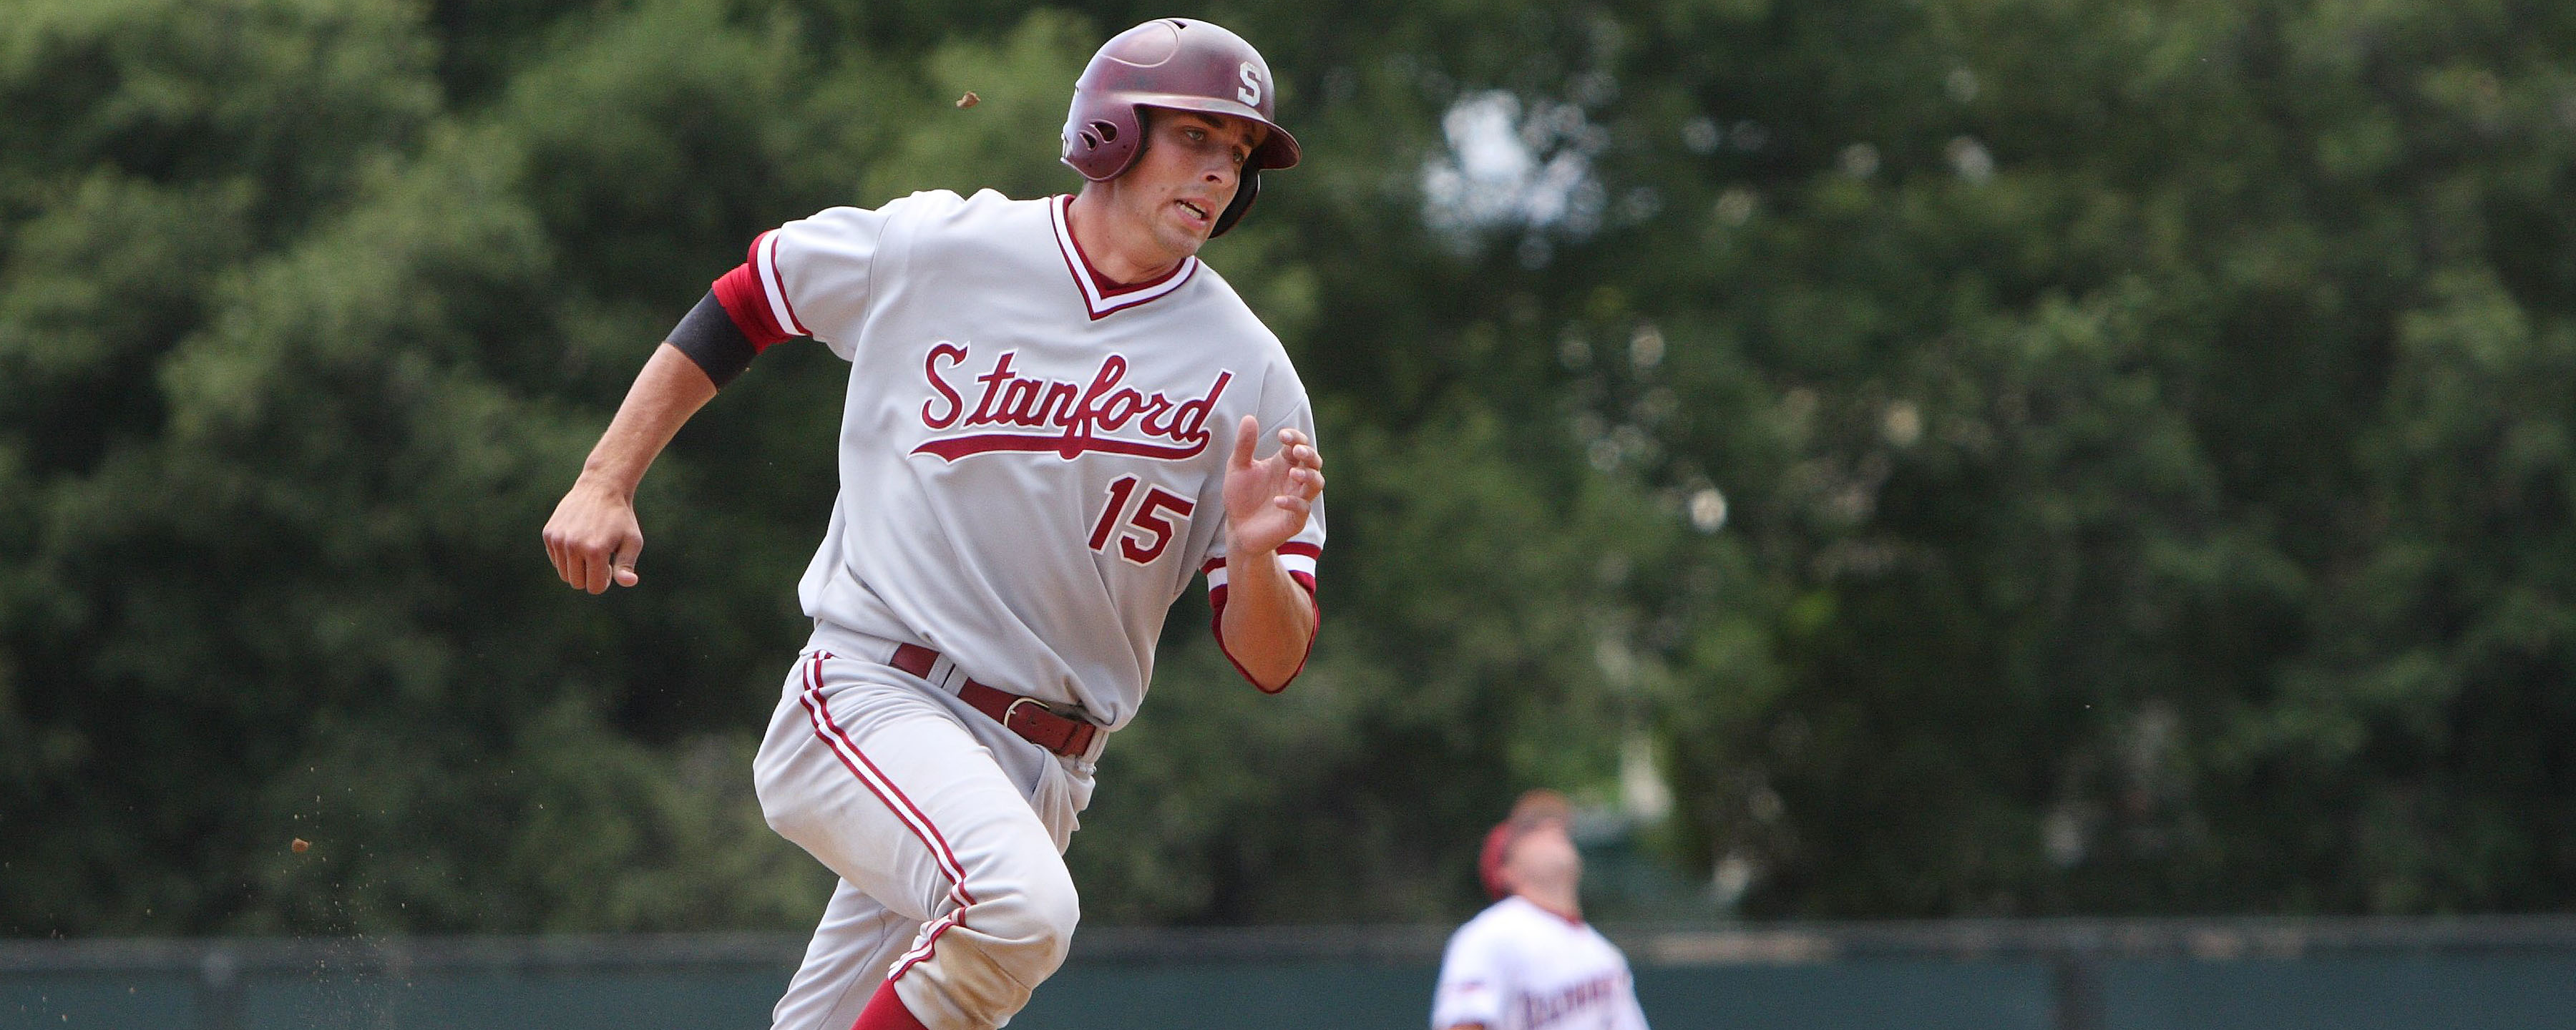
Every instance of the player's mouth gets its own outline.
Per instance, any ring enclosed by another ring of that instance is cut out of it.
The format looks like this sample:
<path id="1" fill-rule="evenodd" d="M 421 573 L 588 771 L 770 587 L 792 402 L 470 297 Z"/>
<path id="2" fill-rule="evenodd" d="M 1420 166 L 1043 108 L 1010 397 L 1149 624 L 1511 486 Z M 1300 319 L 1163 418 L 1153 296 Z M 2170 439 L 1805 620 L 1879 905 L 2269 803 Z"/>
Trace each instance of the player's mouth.
<path id="1" fill-rule="evenodd" d="M 1189 200 L 1179 200 L 1174 203 L 1182 210 L 1185 218 L 1193 224 L 1204 227 L 1212 225 L 1212 216 L 1202 203 Z"/>

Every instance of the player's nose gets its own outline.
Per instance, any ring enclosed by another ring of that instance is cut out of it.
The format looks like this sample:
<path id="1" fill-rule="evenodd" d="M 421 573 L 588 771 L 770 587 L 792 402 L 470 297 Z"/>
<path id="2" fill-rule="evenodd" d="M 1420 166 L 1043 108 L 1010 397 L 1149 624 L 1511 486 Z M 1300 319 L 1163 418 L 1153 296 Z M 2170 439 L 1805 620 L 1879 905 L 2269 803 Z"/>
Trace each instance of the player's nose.
<path id="1" fill-rule="evenodd" d="M 1207 154 L 1202 158 L 1202 180 L 1211 184 L 1231 183 L 1239 177 L 1240 167 L 1231 152 L 1231 148 L 1214 148 L 1215 152 Z"/>
<path id="2" fill-rule="evenodd" d="M 1202 181 L 1208 196 L 1220 209 L 1230 204 L 1239 186 L 1235 176 L 1229 168 L 1224 170 L 1211 170 L 1203 174 Z"/>

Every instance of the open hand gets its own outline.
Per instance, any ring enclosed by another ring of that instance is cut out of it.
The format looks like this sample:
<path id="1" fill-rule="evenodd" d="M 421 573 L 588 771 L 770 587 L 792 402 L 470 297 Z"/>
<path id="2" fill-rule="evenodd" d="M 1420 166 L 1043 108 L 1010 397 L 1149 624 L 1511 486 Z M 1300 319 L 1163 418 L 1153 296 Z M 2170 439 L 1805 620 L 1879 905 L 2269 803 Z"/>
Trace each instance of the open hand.
<path id="1" fill-rule="evenodd" d="M 1223 492 L 1227 518 L 1227 538 L 1229 554 L 1270 553 L 1300 533 L 1325 485 L 1320 455 L 1305 432 L 1286 426 L 1276 432 L 1280 446 L 1270 457 L 1254 460 L 1259 428 L 1258 420 L 1249 414 L 1240 421 L 1228 462 Z"/>

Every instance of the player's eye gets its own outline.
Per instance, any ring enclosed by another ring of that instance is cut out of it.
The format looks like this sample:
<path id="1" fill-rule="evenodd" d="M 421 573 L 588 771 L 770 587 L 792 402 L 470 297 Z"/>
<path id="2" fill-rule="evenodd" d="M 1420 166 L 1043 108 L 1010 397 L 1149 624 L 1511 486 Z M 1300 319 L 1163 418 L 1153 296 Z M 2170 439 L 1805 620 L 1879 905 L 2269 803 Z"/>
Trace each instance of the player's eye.
<path id="1" fill-rule="evenodd" d="M 1204 140 L 1206 136 L 1205 131 L 1197 128 L 1185 128 L 1183 131 L 1186 138 L 1194 142 L 1199 142 Z"/>

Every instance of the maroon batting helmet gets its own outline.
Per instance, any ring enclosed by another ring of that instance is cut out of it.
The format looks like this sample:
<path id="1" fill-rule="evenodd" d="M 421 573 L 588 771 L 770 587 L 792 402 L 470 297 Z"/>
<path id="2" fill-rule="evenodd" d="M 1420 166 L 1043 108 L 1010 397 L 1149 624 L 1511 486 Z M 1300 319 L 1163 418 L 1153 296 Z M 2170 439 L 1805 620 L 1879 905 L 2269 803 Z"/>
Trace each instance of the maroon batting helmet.
<path id="1" fill-rule="evenodd" d="M 1062 137 L 1062 161 L 1092 181 L 1112 179 L 1132 165 L 1143 144 L 1142 106 L 1237 117 L 1263 124 L 1269 131 L 1243 167 L 1235 197 L 1215 221 L 1211 236 L 1224 234 L 1250 207 L 1258 191 L 1258 171 L 1296 166 L 1301 154 L 1296 140 L 1274 120 L 1275 88 L 1265 61 L 1252 46 L 1230 31 L 1205 21 L 1162 18 L 1133 27 L 1106 42 L 1079 77 Z"/>

